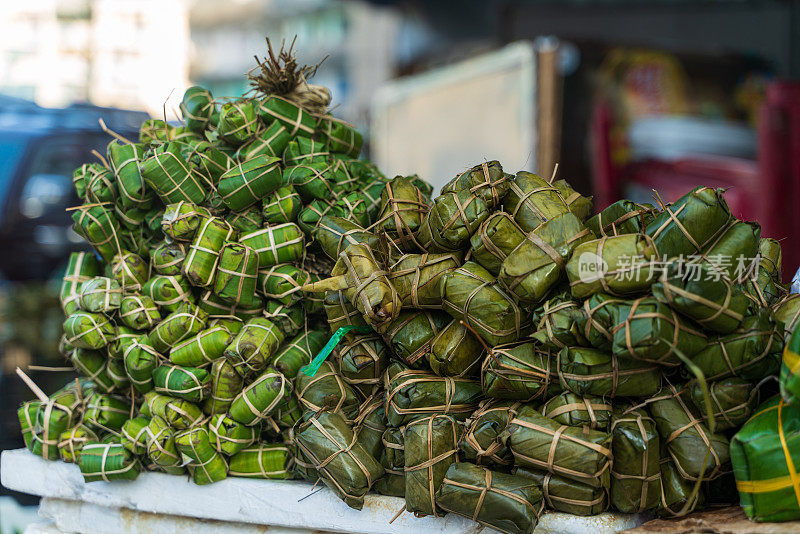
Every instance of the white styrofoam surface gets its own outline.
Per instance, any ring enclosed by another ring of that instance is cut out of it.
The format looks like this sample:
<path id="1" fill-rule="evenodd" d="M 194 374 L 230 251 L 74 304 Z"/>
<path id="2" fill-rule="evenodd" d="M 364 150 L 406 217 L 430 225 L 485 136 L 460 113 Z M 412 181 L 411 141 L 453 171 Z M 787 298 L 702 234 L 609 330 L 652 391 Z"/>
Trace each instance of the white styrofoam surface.
<path id="1" fill-rule="evenodd" d="M 366 496 L 363 511 L 357 511 L 348 507 L 326 487 L 312 494 L 312 484 L 301 481 L 272 481 L 231 478 L 207 486 L 197 486 L 182 477 L 156 473 L 142 473 L 136 481 L 96 482 L 86 483 L 76 465 L 59 462 L 46 461 L 24 449 L 3 452 L 0 467 L 3 485 L 7 488 L 48 498 L 41 509 L 47 517 L 62 515 L 62 521 L 73 521 L 73 530 L 95 532 L 76 527 L 89 521 L 116 522 L 116 516 L 130 510 L 160 516 L 138 515 L 138 519 L 175 526 L 186 518 L 220 521 L 244 528 L 244 524 L 273 526 L 256 532 L 281 532 L 274 528 L 374 534 L 414 534 L 425 532 L 472 534 L 493 532 L 465 518 L 451 514 L 438 518 L 431 517 L 417 518 L 405 511 L 393 523 L 388 523 L 404 505 L 403 499 L 370 494 Z M 537 533 L 600 534 L 616 532 L 640 525 L 645 519 L 640 516 L 607 513 L 587 518 L 558 513 L 547 513 L 541 519 Z M 59 501 L 80 501 L 73 505 Z"/>

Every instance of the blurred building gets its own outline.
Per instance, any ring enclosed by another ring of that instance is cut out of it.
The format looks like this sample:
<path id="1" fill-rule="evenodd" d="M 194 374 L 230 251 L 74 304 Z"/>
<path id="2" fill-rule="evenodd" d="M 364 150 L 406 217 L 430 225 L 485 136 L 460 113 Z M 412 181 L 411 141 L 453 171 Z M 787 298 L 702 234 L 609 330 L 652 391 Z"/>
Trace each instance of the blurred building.
<path id="1" fill-rule="evenodd" d="M 356 123 L 362 130 L 368 126 L 367 116 L 372 95 L 381 84 L 395 75 L 398 36 L 402 19 L 397 11 L 363 2 L 327 0 L 241 0 L 230 2 L 211 0 L 195 0 L 192 4 L 190 19 L 192 48 L 189 75 L 191 81 L 209 87 L 215 96 L 238 95 L 249 89 L 245 74 L 255 66 L 254 53 L 263 58 L 267 51 L 265 38 L 269 36 L 276 51 L 283 39 L 288 44 L 297 36 L 295 48 L 300 63 L 315 64 L 325 58 L 312 82 L 330 87 L 337 116 Z"/>
<path id="2" fill-rule="evenodd" d="M 161 115 L 164 101 L 173 91 L 173 101 L 180 96 L 188 84 L 189 4 L 186 0 L 37 0 L 33 2 L 5 2 L 0 20 L 0 92 L 33 100 L 42 106 L 61 107 L 76 102 L 89 102 L 99 105 L 145 110 L 152 115 Z"/>

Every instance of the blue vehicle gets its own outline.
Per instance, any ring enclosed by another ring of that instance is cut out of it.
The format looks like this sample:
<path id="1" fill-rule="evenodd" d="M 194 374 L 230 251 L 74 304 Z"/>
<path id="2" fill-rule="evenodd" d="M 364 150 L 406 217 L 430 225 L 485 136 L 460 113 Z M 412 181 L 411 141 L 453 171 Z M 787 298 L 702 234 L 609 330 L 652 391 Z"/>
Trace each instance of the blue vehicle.
<path id="1" fill-rule="evenodd" d="M 72 220 L 66 209 L 81 204 L 72 184 L 72 171 L 83 163 L 98 161 L 93 149 L 104 156 L 111 137 L 101 129 L 97 119 L 102 118 L 110 129 L 130 139 L 138 139 L 139 125 L 149 117 L 146 113 L 79 104 L 59 109 L 44 108 L 25 100 L 0 95 L 0 251 L 0 276 L 11 281 L 42 280 L 49 278 L 63 265 L 69 253 L 87 246 L 71 228 Z"/>

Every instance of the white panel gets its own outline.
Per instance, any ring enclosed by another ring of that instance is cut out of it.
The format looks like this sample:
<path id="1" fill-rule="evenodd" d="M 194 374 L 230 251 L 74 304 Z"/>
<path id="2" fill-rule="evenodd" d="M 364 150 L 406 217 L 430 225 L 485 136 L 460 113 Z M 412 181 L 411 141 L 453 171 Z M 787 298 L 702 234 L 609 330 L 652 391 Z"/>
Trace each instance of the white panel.
<path id="1" fill-rule="evenodd" d="M 459 172 L 481 162 L 498 159 L 508 173 L 535 169 L 535 55 L 533 45 L 528 42 L 516 42 L 497 51 L 426 73 L 388 83 L 377 93 L 373 102 L 371 135 L 374 160 L 387 175 L 416 173 L 433 184 L 437 190 Z"/>

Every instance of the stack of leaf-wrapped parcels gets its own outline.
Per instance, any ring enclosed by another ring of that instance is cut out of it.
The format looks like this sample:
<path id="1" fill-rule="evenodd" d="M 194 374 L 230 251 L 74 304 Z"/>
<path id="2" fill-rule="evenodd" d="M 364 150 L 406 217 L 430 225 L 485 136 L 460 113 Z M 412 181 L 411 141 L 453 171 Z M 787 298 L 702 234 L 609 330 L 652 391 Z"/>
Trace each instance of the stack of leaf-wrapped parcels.
<path id="1" fill-rule="evenodd" d="M 320 479 L 349 505 L 360 509 L 369 490 L 405 498 L 407 510 L 423 516 L 454 512 L 504 532 L 531 532 L 545 508 L 588 516 L 608 509 L 678 516 L 733 493 L 729 438 L 752 413 L 765 378 L 778 372 L 786 322 L 800 308 L 794 299 L 782 300 L 779 243 L 761 237 L 759 225 L 734 218 L 721 191 L 700 187 L 671 204 L 655 207 L 622 200 L 592 216 L 592 204 L 562 180 L 552 182 L 525 171 L 510 176 L 496 160 L 479 164 L 455 176 L 432 201 L 430 186 L 415 176 L 386 179 L 358 156 L 361 138 L 352 127 L 276 94 L 220 102 L 195 86 L 183 98 L 184 127 L 173 128 L 157 120 L 143 124 L 140 143 L 112 140 L 105 161 L 77 169 L 74 182 L 86 203 L 74 212 L 75 228 L 97 252 L 73 254 L 60 293 L 66 315 L 62 352 L 87 378 L 21 407 L 18 415 L 28 448 L 47 458 L 78 462 L 87 480 L 133 479 L 143 468 L 190 476 L 200 485 L 230 476 Z"/>

